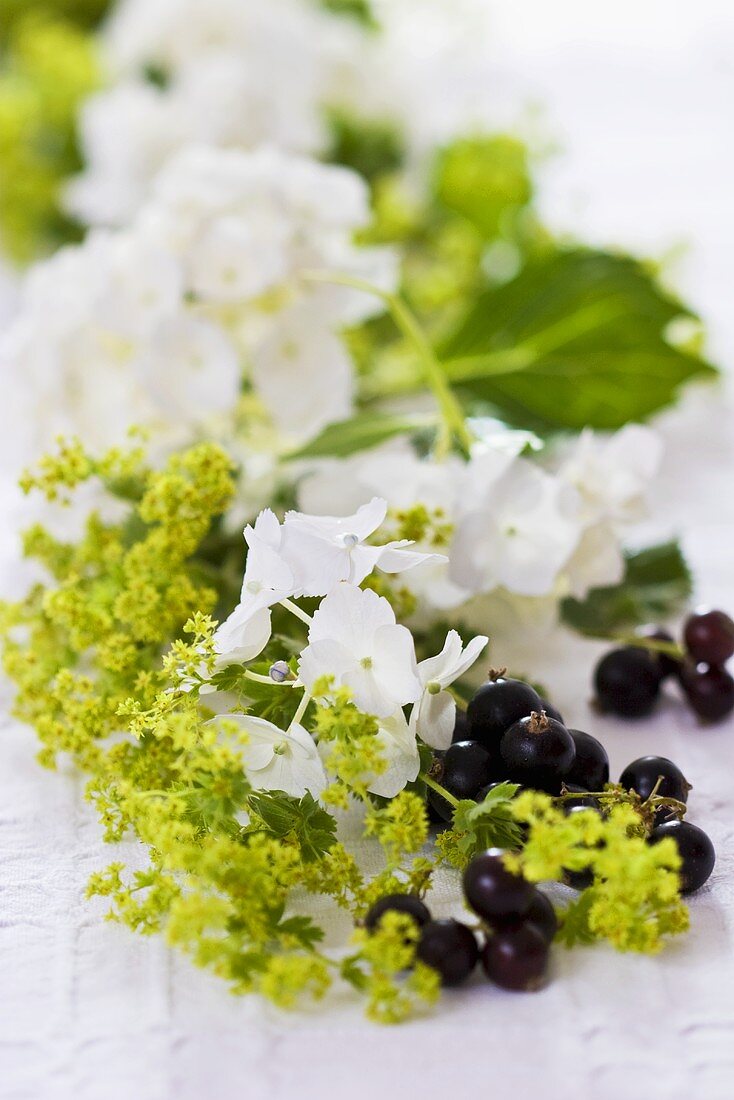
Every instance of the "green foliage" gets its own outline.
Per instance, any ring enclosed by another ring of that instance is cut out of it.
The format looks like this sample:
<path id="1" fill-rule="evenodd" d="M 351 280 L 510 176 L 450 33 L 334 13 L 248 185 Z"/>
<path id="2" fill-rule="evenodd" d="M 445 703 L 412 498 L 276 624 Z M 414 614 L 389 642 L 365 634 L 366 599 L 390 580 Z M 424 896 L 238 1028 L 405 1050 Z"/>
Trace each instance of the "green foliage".
<path id="1" fill-rule="evenodd" d="M 256 832 L 262 830 L 272 837 L 297 844 L 303 859 L 307 862 L 313 862 L 328 853 L 336 841 L 336 823 L 333 817 L 320 806 L 309 792 L 298 799 L 280 792 L 261 792 L 251 792 L 247 803 L 250 816 L 250 821 L 245 833 Z"/>
<path id="2" fill-rule="evenodd" d="M 424 428 L 432 423 L 432 419 L 425 416 L 394 415 L 372 411 L 357 414 L 350 419 L 329 424 L 321 433 L 296 451 L 292 452 L 286 457 L 293 460 L 309 458 L 336 457 L 344 457 L 375 446 L 399 435 L 411 434 Z"/>
<path id="3" fill-rule="evenodd" d="M 16 24 L 32 14 L 52 17 L 83 28 L 94 27 L 106 13 L 111 5 L 111 0 L 0 0 L 0 43 L 12 32 Z"/>
<path id="4" fill-rule="evenodd" d="M 370 182 L 375 182 L 399 169 L 402 163 L 404 155 L 402 140 L 398 130 L 388 121 L 361 120 L 342 110 L 331 109 L 326 113 L 330 136 L 330 144 L 326 160 L 353 169 Z"/>
<path id="5" fill-rule="evenodd" d="M 369 0 L 319 0 L 322 7 L 335 14 L 351 17 L 367 27 L 374 29 L 377 25 Z"/>
<path id="6" fill-rule="evenodd" d="M 510 283 L 484 291 L 468 309 L 453 332 L 441 344 L 439 351 L 448 377 L 470 398 L 489 402 L 509 421 L 541 431 L 584 428 L 616 429 L 631 421 L 643 420 L 673 401 L 681 385 L 693 377 L 713 377 L 715 369 L 692 350 L 672 345 L 665 335 L 672 320 L 694 317 L 690 310 L 660 287 L 648 270 L 630 257 L 582 249 L 554 249 L 528 263 Z"/>
<path id="7" fill-rule="evenodd" d="M 492 789 L 480 804 L 470 800 L 460 800 L 454 811 L 451 828 L 442 831 L 437 837 L 436 844 L 439 851 L 450 864 L 459 868 L 465 867 L 474 855 L 489 848 L 496 847 L 514 849 L 521 843 L 521 829 L 514 817 L 512 803 L 519 788 L 517 784 L 505 782 Z"/>
<path id="8" fill-rule="evenodd" d="M 447 210 L 464 215 L 488 241 L 503 235 L 514 236 L 516 220 L 532 199 L 532 184 L 529 174 L 527 149 L 522 142 L 509 136 L 501 135 L 497 137 L 477 137 L 457 141 L 439 154 L 434 171 L 434 190 L 439 201 Z"/>
<path id="9" fill-rule="evenodd" d="M 80 103 L 99 83 L 98 65 L 92 40 L 81 30 L 58 19 L 42 5 L 24 3 L 21 18 L 15 4 L 2 15 L 8 41 L 0 52 L 0 235 L 4 249 L 17 260 L 25 261 L 74 237 L 76 229 L 58 208 L 62 182 L 80 167 L 76 138 L 76 118 Z"/>
<path id="10" fill-rule="evenodd" d="M 625 576 L 619 585 L 592 590 L 584 600 L 568 598 L 562 604 L 562 618 L 578 632 L 594 637 L 612 638 L 645 622 L 667 621 L 680 611 L 690 597 L 692 589 L 690 572 L 679 545 L 675 541 L 626 553 Z"/>

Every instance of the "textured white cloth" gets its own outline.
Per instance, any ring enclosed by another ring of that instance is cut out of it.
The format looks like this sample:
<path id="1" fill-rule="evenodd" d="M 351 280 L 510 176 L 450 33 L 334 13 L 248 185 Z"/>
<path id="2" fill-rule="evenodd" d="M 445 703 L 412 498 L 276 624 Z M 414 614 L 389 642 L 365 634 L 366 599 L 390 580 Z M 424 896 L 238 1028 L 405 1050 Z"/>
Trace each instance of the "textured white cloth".
<path id="1" fill-rule="evenodd" d="M 99 828 L 81 798 L 80 778 L 37 768 L 32 733 L 7 720 L 0 730 L 0 1095 L 3 1100 L 363 1100 L 405 1094 L 430 1100 L 447 1096 L 579 1100 L 729 1100 L 734 1093 L 734 812 L 734 722 L 705 730 L 672 698 L 653 719 L 629 725 L 592 715 L 586 703 L 597 646 L 566 637 L 552 651 L 528 657 L 528 670 L 546 682 L 570 723 L 598 734 L 611 751 L 613 775 L 639 754 L 658 753 L 674 758 L 694 784 L 689 815 L 712 835 L 719 858 L 710 883 L 692 902 L 692 932 L 657 959 L 621 956 L 602 948 L 555 951 L 555 980 L 533 997 L 504 993 L 481 982 L 446 997 L 433 1017 L 390 1030 L 367 1024 L 350 994 L 307 1012 L 285 1016 L 254 999 L 234 1000 L 217 980 L 169 953 L 159 938 L 144 939 L 103 921 L 104 905 L 83 900 L 87 875 L 117 856 L 101 844 Z M 497 6 L 510 33 L 506 64 L 526 63 L 529 82 L 550 97 L 550 118 L 565 126 L 570 152 L 561 174 L 590 200 L 582 211 L 585 227 L 601 239 L 662 246 L 694 227 L 695 245 L 684 278 L 713 326 L 714 347 L 734 361 L 734 324 L 730 308 L 734 223 L 730 208 L 730 177 L 720 159 L 731 155 L 725 104 L 732 102 L 732 71 L 723 62 L 734 41 L 729 18 L 712 0 L 669 6 L 620 3 L 605 11 L 583 3 L 534 4 L 541 29 L 526 7 L 505 1 Z M 649 533 L 682 532 L 703 599 L 734 610 L 733 401 L 699 392 L 662 420 L 669 448 Z M 570 212 L 557 171 L 544 194 L 547 207 L 560 223 L 579 225 L 580 207 Z M 438 882 L 431 903 L 439 916 L 459 911 L 455 879 L 449 873 Z M 681 15 L 695 46 L 677 36 Z M 332 925 L 329 936 L 338 943 L 345 928 Z M 654 8 L 661 22 L 642 18 Z"/>

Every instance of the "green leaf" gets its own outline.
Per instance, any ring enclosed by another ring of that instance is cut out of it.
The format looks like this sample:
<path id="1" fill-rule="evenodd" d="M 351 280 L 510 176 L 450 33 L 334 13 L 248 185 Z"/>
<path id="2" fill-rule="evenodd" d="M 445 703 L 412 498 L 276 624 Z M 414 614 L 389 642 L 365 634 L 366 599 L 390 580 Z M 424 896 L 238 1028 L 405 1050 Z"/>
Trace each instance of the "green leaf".
<path id="1" fill-rule="evenodd" d="M 541 431 L 579 428 L 616 429 L 631 421 L 643 420 L 673 400 L 680 385 L 694 377 L 713 377 L 716 369 L 694 352 L 672 345 L 664 335 L 673 319 L 695 317 L 678 299 L 663 290 L 643 265 L 628 256 L 578 249 L 550 252 L 530 263 L 517 277 L 502 286 L 483 292 L 438 350 L 449 379 L 471 399 L 489 402 L 512 422 Z"/>
<path id="2" fill-rule="evenodd" d="M 277 839 L 292 838 L 298 842 L 303 860 L 307 862 L 314 862 L 327 853 L 336 841 L 336 821 L 308 792 L 299 799 L 279 791 L 263 792 L 251 792 L 248 802 L 251 815 L 251 822 L 245 831 L 249 833 L 264 830 Z"/>
<path id="3" fill-rule="evenodd" d="M 310 950 L 325 937 L 322 929 L 313 923 L 312 918 L 304 915 L 294 915 L 280 920 L 275 930 L 278 934 L 292 936 L 297 939 L 302 946 Z"/>
<path id="4" fill-rule="evenodd" d="M 570 948 L 578 944 L 590 944 L 594 942 L 596 937 L 589 927 L 589 915 L 594 899 L 593 887 L 585 890 L 562 911 L 560 922 L 560 926 L 555 939 Z"/>
<path id="5" fill-rule="evenodd" d="M 487 240 L 497 237 L 503 228 L 509 228 L 516 213 L 531 201 L 532 187 L 528 170 L 526 145 L 509 136 L 497 136 L 463 139 L 455 142 L 441 153 L 435 167 L 434 190 L 439 202 L 446 208 L 467 218 Z"/>
<path id="6" fill-rule="evenodd" d="M 297 450 L 285 456 L 292 460 L 307 458 L 334 457 L 344 457 L 375 446 L 397 435 L 418 431 L 433 423 L 433 418 L 426 416 L 401 416 L 370 412 L 365 412 L 347 420 L 330 424 L 316 438 Z"/>
<path id="7" fill-rule="evenodd" d="M 462 799 L 454 811 L 452 831 L 455 835 L 456 847 L 466 861 L 476 853 L 493 847 L 516 848 L 521 840 L 521 829 L 511 813 L 510 805 L 520 787 L 516 784 L 505 782 L 492 789 L 481 803 Z"/>
<path id="8" fill-rule="evenodd" d="M 581 633 L 592 637 L 611 638 L 646 622 L 668 620 L 676 614 L 690 597 L 692 588 L 690 572 L 679 545 L 674 541 L 641 550 L 626 553 L 625 576 L 619 585 L 592 590 L 584 600 L 566 599 L 562 605 L 562 616 L 566 623 Z"/>

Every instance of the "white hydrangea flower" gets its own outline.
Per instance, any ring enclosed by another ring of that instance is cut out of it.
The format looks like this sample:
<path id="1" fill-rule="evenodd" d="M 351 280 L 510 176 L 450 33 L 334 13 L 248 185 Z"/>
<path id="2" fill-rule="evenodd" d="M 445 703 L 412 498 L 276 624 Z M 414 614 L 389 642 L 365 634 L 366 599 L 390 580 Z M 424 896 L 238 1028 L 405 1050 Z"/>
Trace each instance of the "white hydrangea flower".
<path id="1" fill-rule="evenodd" d="M 321 677 L 332 677 L 336 686 L 346 686 L 352 691 L 355 704 L 366 713 L 382 718 L 390 717 L 398 707 L 417 701 L 421 693 L 412 635 L 406 627 L 396 624 L 394 611 L 386 599 L 369 590 L 363 590 L 342 582 L 323 601 L 314 616 L 309 631 L 309 643 L 302 653 L 299 662 L 299 677 L 310 690 Z"/>
<path id="2" fill-rule="evenodd" d="M 556 478 L 523 458 L 509 461 L 499 476 L 488 475 L 483 491 L 480 471 L 469 464 L 468 475 L 473 491 L 466 496 L 470 507 L 457 525 L 456 535 L 449 553 L 452 577 L 459 585 L 477 593 L 503 587 L 518 595 L 541 596 L 553 591 L 558 577 L 577 546 L 581 533 L 576 494 Z"/>
<path id="3" fill-rule="evenodd" d="M 255 658 L 266 647 L 271 635 L 271 606 L 295 594 L 295 581 L 293 571 L 281 556 L 282 529 L 273 512 L 266 508 L 257 518 L 254 526 L 245 527 L 244 536 L 249 548 L 239 604 L 228 618 L 217 630 L 214 639 L 218 667 L 236 663 L 244 663 Z"/>
<path id="4" fill-rule="evenodd" d="M 235 403 L 241 382 L 237 353 L 224 330 L 186 311 L 181 265 L 168 251 L 136 234 L 91 234 L 83 245 L 68 247 L 31 269 L 24 284 L 19 312 L 0 339 L 0 366 L 7 374 L 10 405 L 23 403 L 28 409 L 27 429 L 15 462 L 34 459 L 59 433 L 78 434 L 88 446 L 101 448 L 124 441 L 131 424 L 145 424 L 168 434 L 168 442 L 182 441 Z"/>
<path id="5" fill-rule="evenodd" d="M 311 596 L 325 595 L 341 580 L 357 586 L 376 568 L 388 573 L 400 573 L 430 560 L 445 560 L 439 555 L 428 555 L 405 549 L 412 544 L 407 540 L 398 540 L 379 546 L 370 545 L 365 542 L 382 524 L 388 511 L 386 502 L 376 497 L 348 517 L 318 516 L 289 512 L 285 518 L 283 548 L 288 561 L 292 564 L 301 594 Z"/>
<path id="6" fill-rule="evenodd" d="M 294 797 L 301 797 L 307 792 L 318 798 L 327 785 L 327 777 L 315 743 L 307 731 L 297 723 L 284 731 L 265 719 L 250 715 L 236 714 L 227 714 L 211 720 L 226 732 L 226 724 L 235 724 L 247 737 L 241 748 L 245 772 L 254 789 L 282 791 Z"/>
<path id="7" fill-rule="evenodd" d="M 662 442 L 655 430 L 636 424 L 630 424 L 608 437 L 585 429 L 569 448 L 570 452 L 560 466 L 559 476 L 577 491 L 581 500 L 581 518 L 588 527 L 603 522 L 620 524 L 638 521 L 644 514 L 644 497 L 659 468 L 662 456 Z"/>
<path id="8" fill-rule="evenodd" d="M 395 257 L 390 250 L 356 247 L 352 232 L 370 218 L 366 183 L 353 172 L 267 149 L 254 152 L 192 148 L 173 158 L 159 178 L 153 196 L 129 228 L 115 233 L 99 231 L 32 269 L 25 283 L 20 311 L 0 343 L 0 363 L 5 364 L 17 390 L 7 398 L 15 410 L 38 407 L 39 416 L 29 416 L 38 433 L 18 460 L 31 459 L 59 433 L 78 434 L 93 447 L 120 441 L 131 423 L 169 431 L 164 444 L 184 444 L 199 428 L 228 440 L 227 420 L 234 415 L 243 379 L 249 378 L 274 427 L 268 446 L 274 452 L 313 436 L 329 421 L 350 415 L 352 402 L 352 365 L 337 333 L 347 324 L 385 308 L 377 297 L 363 292 L 304 280 L 312 268 L 338 275 L 358 273 L 386 289 L 395 285 Z"/>
<path id="9" fill-rule="evenodd" d="M 415 732 L 409 726 L 401 710 L 397 710 L 388 717 L 379 719 L 377 737 L 382 757 L 387 763 L 386 770 L 373 778 L 369 783 L 367 789 L 373 794 L 388 798 L 394 797 L 402 791 L 407 784 L 416 780 L 420 769 L 420 757 Z"/>
<path id="10" fill-rule="evenodd" d="M 85 170 L 68 188 L 67 207 L 87 224 L 124 225 L 146 200 L 153 178 L 171 154 L 194 141 L 226 148 L 250 149 L 266 142 L 291 151 L 319 154 L 329 138 L 322 111 L 349 60 L 361 49 L 365 35 L 350 21 L 332 16 L 310 0 L 157 0 L 119 0 L 102 32 L 102 47 L 113 84 L 87 100 L 82 115 L 81 140 Z M 146 77 L 152 69 L 163 75 L 162 86 L 153 86 Z"/>
<path id="11" fill-rule="evenodd" d="M 442 652 L 419 663 L 418 674 L 423 686 L 423 693 L 411 712 L 410 727 L 425 744 L 437 749 L 447 749 L 451 743 L 456 719 L 456 703 L 453 697 L 446 689 L 473 665 L 488 643 L 488 637 L 481 635 L 476 637 L 464 648 L 460 636 L 456 630 L 449 630 Z"/>

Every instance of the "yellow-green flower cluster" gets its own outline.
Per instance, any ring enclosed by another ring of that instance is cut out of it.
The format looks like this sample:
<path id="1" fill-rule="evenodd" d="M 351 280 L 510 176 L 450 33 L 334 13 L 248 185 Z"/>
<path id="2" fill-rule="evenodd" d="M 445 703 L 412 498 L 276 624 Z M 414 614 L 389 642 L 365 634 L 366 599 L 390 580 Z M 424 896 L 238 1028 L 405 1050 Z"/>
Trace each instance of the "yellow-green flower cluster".
<path id="1" fill-rule="evenodd" d="M 75 227 L 62 213 L 59 203 L 63 181 L 80 167 L 76 138 L 77 117 L 81 102 L 99 83 L 100 77 L 94 42 L 86 31 L 57 17 L 47 4 L 19 3 L 4 4 L 0 30 L 6 38 L 0 49 L 0 243 L 3 251 L 22 263 L 76 236 Z"/>

